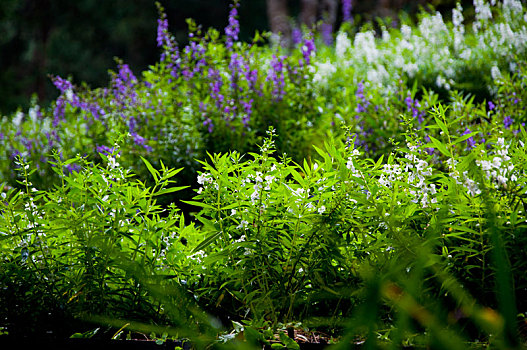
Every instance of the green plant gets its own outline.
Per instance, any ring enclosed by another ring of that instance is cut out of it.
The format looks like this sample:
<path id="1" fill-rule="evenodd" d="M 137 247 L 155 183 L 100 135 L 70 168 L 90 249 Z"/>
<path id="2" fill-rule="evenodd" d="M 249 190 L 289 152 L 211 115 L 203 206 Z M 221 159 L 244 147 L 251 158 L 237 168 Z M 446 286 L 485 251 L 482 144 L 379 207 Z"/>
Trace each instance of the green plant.
<path id="1" fill-rule="evenodd" d="M 183 219 L 174 205 L 164 209 L 155 203 L 158 196 L 180 190 L 182 187 L 171 187 L 173 177 L 180 171 L 163 167 L 158 172 L 145 159 L 145 164 L 152 174 L 155 186 L 148 187 L 119 165 L 119 151 L 117 145 L 115 152 L 108 155 L 101 154 L 106 166 L 96 165 L 80 157 L 63 162 L 58 154 L 54 154 L 53 168 L 61 182 L 51 191 L 40 191 L 28 180 L 34 169 L 20 158 L 17 164 L 22 190 L 12 189 L 2 194 L 0 225 L 2 236 L 2 314 L 6 315 L 7 328 L 11 334 L 39 332 L 55 327 L 44 321 L 48 314 L 57 320 L 70 318 L 89 319 L 90 315 L 146 319 L 164 319 L 163 306 L 151 298 L 149 284 L 169 284 L 178 287 L 167 268 L 166 254 L 180 244 L 178 222 Z M 80 166 L 79 171 L 69 173 L 64 169 L 73 162 Z M 15 310 L 10 305 L 14 302 L 20 306 Z"/>

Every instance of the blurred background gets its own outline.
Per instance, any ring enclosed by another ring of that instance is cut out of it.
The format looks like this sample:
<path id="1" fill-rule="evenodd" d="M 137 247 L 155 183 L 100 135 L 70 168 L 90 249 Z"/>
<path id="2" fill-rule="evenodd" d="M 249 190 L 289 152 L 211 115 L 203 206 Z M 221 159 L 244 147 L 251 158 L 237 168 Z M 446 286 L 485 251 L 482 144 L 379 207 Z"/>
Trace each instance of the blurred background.
<path id="1" fill-rule="evenodd" d="M 116 68 L 115 58 L 123 59 L 137 75 L 159 60 L 160 50 L 156 47 L 157 21 L 158 15 L 154 0 L 111 0 L 107 1 L 87 0 L 0 0 L 0 115 L 12 113 L 18 108 L 27 109 L 32 96 L 37 96 L 40 104 L 44 106 L 57 97 L 58 93 L 52 84 L 49 74 L 72 78 L 75 85 L 84 82 L 92 88 L 106 85 L 108 78 L 108 70 Z M 290 27 L 302 22 L 327 20 L 329 11 L 334 28 L 338 28 L 342 20 L 342 0 L 241 0 L 239 10 L 240 40 L 250 40 L 255 32 L 281 28 L 280 18 L 286 18 Z M 204 28 L 215 27 L 223 33 L 223 29 L 227 24 L 230 0 L 161 0 L 169 21 L 169 28 L 181 46 L 186 45 L 187 29 L 186 18 L 192 18 Z M 377 16 L 392 16 L 395 20 L 401 11 L 414 17 L 420 7 L 431 5 L 443 13 L 445 19 L 450 18 L 451 10 L 455 5 L 455 0 L 418 1 L 400 0 L 352 0 L 353 24 L 358 25 Z M 306 14 L 311 16 L 310 20 L 305 20 Z"/>

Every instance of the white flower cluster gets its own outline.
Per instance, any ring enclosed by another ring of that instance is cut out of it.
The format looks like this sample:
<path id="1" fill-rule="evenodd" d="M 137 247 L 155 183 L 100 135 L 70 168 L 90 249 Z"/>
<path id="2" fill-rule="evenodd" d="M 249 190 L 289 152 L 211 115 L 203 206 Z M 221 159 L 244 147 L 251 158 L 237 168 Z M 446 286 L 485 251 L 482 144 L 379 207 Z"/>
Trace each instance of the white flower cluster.
<path id="1" fill-rule="evenodd" d="M 420 202 L 422 207 L 425 208 L 432 204 L 437 203 L 437 198 L 433 197 L 437 192 L 435 184 L 427 184 L 426 178 L 432 176 L 432 169 L 427 162 L 414 155 L 417 151 L 417 147 L 409 144 L 408 145 L 411 152 L 405 155 L 406 161 L 393 164 L 384 164 L 381 176 L 379 180 L 380 185 L 388 189 L 392 188 L 394 182 L 407 182 L 410 186 L 406 191 L 410 194 L 412 202 L 416 203 Z"/>
<path id="2" fill-rule="evenodd" d="M 455 180 L 456 184 L 461 185 L 466 189 L 469 196 L 474 197 L 482 193 L 479 188 L 478 183 L 469 177 L 468 171 L 464 171 L 462 175 L 464 180 L 462 182 L 460 178 L 461 175 L 457 169 L 458 162 L 454 159 L 447 159 L 447 164 L 449 168 L 449 176 Z"/>
<path id="3" fill-rule="evenodd" d="M 198 264 L 199 265 L 201 265 L 203 261 L 206 257 L 206 255 L 205 251 L 201 250 L 195 253 L 188 256 L 188 258 L 192 260 Z M 202 269 L 206 269 L 206 265 L 202 265 Z"/>
<path id="4" fill-rule="evenodd" d="M 476 21 L 474 21 L 473 26 L 474 32 L 478 32 L 488 21 L 490 19 L 492 19 L 492 13 L 489 4 L 485 1 L 487 0 L 474 0 L 474 4 L 476 16 Z"/>
<path id="5" fill-rule="evenodd" d="M 414 187 L 410 189 L 410 193 L 413 197 L 412 202 L 416 203 L 420 201 L 423 208 L 427 207 L 431 204 L 437 203 L 437 198 L 433 197 L 437 192 L 435 184 L 427 184 L 425 180 L 432 175 L 432 169 L 426 161 L 418 158 L 415 154 L 417 151 L 417 147 L 412 145 L 408 144 L 408 148 L 410 149 L 411 153 L 405 155 L 405 158 L 409 160 L 405 167 L 405 171 L 408 172 L 408 183 Z"/>
<path id="6" fill-rule="evenodd" d="M 197 194 L 201 194 L 204 188 L 205 190 L 209 185 L 213 185 L 213 186 L 217 191 L 219 188 L 218 184 L 214 181 L 214 178 L 211 173 L 202 173 L 197 176 L 197 183 L 203 186 L 198 189 Z"/>
<path id="7" fill-rule="evenodd" d="M 354 51 L 353 55 L 359 60 L 363 60 L 365 63 L 370 64 L 376 63 L 379 58 L 381 54 L 378 49 L 375 40 L 375 35 L 374 31 L 368 31 L 366 32 L 360 32 L 356 34 L 354 41 Z"/>
<path id="8" fill-rule="evenodd" d="M 452 11 L 452 22 L 454 26 L 453 31 L 453 42 L 455 51 L 460 52 L 464 42 L 465 27 L 463 25 L 464 18 L 462 13 L 463 9 L 460 3 L 458 2 L 456 7 Z"/>
<path id="9" fill-rule="evenodd" d="M 326 86 L 338 69 L 336 67 L 331 61 L 327 60 L 324 62 L 316 62 L 315 64 L 313 80 L 316 84 L 319 84 L 323 86 Z"/>
<path id="10" fill-rule="evenodd" d="M 342 32 L 339 32 L 336 38 L 336 43 L 335 52 L 337 56 L 338 57 L 342 57 L 346 55 L 348 51 L 351 47 L 351 41 L 346 33 L 341 31 Z"/>
<path id="11" fill-rule="evenodd" d="M 260 194 L 262 190 L 269 191 L 273 182 L 275 181 L 275 176 L 268 174 L 264 176 L 262 172 L 257 171 L 253 176 L 253 174 L 249 174 L 246 179 L 242 180 L 242 186 L 245 186 L 247 184 L 252 184 L 253 191 L 250 197 L 251 201 L 253 205 L 260 199 Z"/>
<path id="12" fill-rule="evenodd" d="M 360 151 L 356 149 L 355 148 L 352 152 L 351 156 L 348 159 L 346 166 L 350 171 L 352 176 L 355 177 L 361 177 L 361 175 L 359 171 L 355 168 L 354 162 L 354 158 L 355 158 L 360 155 Z"/>
<path id="13" fill-rule="evenodd" d="M 379 183 L 383 186 L 389 188 L 391 188 L 394 181 L 400 181 L 402 178 L 402 169 L 400 165 L 398 164 L 384 164 L 383 167 L 383 172 L 380 178 L 379 179 Z"/>
<path id="14" fill-rule="evenodd" d="M 505 187 L 509 181 L 516 182 L 518 177 L 514 173 L 514 164 L 512 164 L 510 156 L 508 154 L 509 144 L 505 144 L 504 138 L 499 138 L 496 145 L 496 152 L 492 160 L 476 160 L 476 164 L 485 172 L 488 177 L 496 182 L 498 186 Z"/>
<path id="15" fill-rule="evenodd" d="M 109 169 L 114 169 L 119 167 L 120 165 L 112 155 L 109 155 L 107 159 L 108 159 L 108 165 Z"/>
<path id="16" fill-rule="evenodd" d="M 327 84 L 330 78 L 338 74 L 349 74 L 352 81 L 365 81 L 366 86 L 382 87 L 382 91 L 389 94 L 397 90 L 397 83 L 403 73 L 413 78 L 417 72 L 424 72 L 436 81 L 438 87 L 448 89 L 455 85 L 468 61 L 477 60 L 488 62 L 490 67 L 500 65 L 500 69 L 513 61 L 514 54 L 524 54 L 527 50 L 527 16 L 520 0 L 506 0 L 502 2 L 483 0 L 474 0 L 476 20 L 473 22 L 475 31 L 469 34 L 474 38 L 466 38 L 463 9 L 459 1 L 452 13 L 452 27 L 446 24 L 440 13 L 424 15 L 415 29 L 403 23 L 399 35 L 382 28 L 382 38 L 377 39 L 373 31 L 358 32 L 353 39 L 343 32 L 338 33 L 336 40 L 335 55 L 330 61 L 326 56 L 320 56 L 320 62 L 314 61 L 312 69 L 315 74 L 314 83 L 323 85 Z M 494 16 L 493 6 L 501 7 L 503 15 L 499 17 Z M 494 93 L 493 87 L 489 86 L 489 92 Z M 509 70 L 514 71 L 512 65 Z"/>
<path id="17" fill-rule="evenodd" d="M 15 116 L 12 121 L 15 126 L 15 128 L 19 128 L 22 123 L 22 122 L 24 118 L 24 113 L 20 111 L 18 111 L 15 115 Z"/>

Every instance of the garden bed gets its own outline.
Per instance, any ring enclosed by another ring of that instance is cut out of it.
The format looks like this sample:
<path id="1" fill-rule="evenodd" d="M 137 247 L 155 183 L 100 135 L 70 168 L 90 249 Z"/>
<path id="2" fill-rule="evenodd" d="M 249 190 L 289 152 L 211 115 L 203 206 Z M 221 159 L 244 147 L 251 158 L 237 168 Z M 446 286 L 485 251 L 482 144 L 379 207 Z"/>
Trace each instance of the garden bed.
<path id="1" fill-rule="evenodd" d="M 367 26 L 359 30 L 348 23 L 337 33 L 335 46 L 329 46 L 308 31 L 291 50 L 270 46 L 236 41 L 236 1 L 232 7 L 225 38 L 212 29 L 205 34 L 190 21 L 191 43 L 181 50 L 167 28 L 166 17 L 160 8 L 158 40 L 162 58 L 139 78 L 121 61 L 107 88 L 91 89 L 54 76 L 53 80 L 61 94 L 47 110 L 35 103 L 27 113 L 21 112 L 0 119 L 0 331 L 10 334 L 24 334 L 27 338 L 4 338 L 6 346 L 41 344 L 56 348 L 176 347 L 149 341 L 32 338 L 30 334 L 69 334 L 74 320 L 147 334 L 165 334 L 227 348 L 247 343 L 259 348 L 278 340 L 290 348 L 324 347 L 332 338 L 287 329 L 322 330 L 339 335 L 337 348 L 372 346 L 464 349 L 473 344 L 508 349 L 521 347 L 518 323 L 527 307 L 527 160 L 525 123 L 527 119 L 527 12 L 518 0 L 477 2 L 470 27 L 464 24 L 461 4 L 452 11 L 453 22 L 445 22 L 439 13 L 422 13 L 419 23 L 405 23 L 395 29 L 380 21 L 380 35 Z"/>

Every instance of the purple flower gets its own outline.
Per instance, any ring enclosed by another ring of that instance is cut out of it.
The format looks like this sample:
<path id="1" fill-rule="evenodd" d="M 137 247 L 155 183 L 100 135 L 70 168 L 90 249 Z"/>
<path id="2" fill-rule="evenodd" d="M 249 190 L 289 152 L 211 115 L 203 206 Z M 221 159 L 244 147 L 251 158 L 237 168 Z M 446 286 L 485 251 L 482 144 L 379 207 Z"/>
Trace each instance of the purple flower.
<path id="1" fill-rule="evenodd" d="M 72 163 L 65 166 L 66 169 L 65 170 L 66 174 L 72 174 L 74 172 L 79 172 L 81 170 L 81 166 L 77 164 L 73 163 Z"/>
<path id="2" fill-rule="evenodd" d="M 357 85 L 357 90 L 355 94 L 357 101 L 358 101 L 357 106 L 355 110 L 358 114 L 359 113 L 365 112 L 370 103 L 366 98 L 364 95 L 364 84 L 360 81 Z"/>
<path id="3" fill-rule="evenodd" d="M 248 60 L 246 60 L 245 63 L 244 72 L 245 78 L 248 84 L 249 91 L 253 91 L 256 90 L 256 85 L 258 78 L 258 69 L 252 69 L 251 71 Z"/>
<path id="4" fill-rule="evenodd" d="M 110 148 L 104 145 L 100 145 L 102 146 L 96 146 L 96 150 L 98 154 L 99 153 L 103 154 L 107 156 L 114 153 L 113 152 L 116 150 L 114 148 Z"/>
<path id="5" fill-rule="evenodd" d="M 213 68 L 209 68 L 208 74 L 210 81 L 209 85 L 210 89 L 210 96 L 215 102 L 217 108 L 220 109 L 224 101 L 224 97 L 221 93 L 221 89 L 223 85 L 223 80 L 221 75 L 219 71 Z"/>
<path id="6" fill-rule="evenodd" d="M 53 120 L 52 124 L 53 128 L 57 128 L 57 127 L 61 121 L 65 119 L 65 97 L 62 95 L 57 98 L 53 114 Z"/>
<path id="7" fill-rule="evenodd" d="M 496 107 L 494 103 L 492 101 L 488 101 L 488 103 L 489 111 L 495 110 L 493 109 Z"/>
<path id="8" fill-rule="evenodd" d="M 310 64 L 311 55 L 316 49 L 314 39 L 311 34 L 310 37 L 304 39 L 303 44 L 301 48 L 305 64 L 308 65 Z"/>
<path id="9" fill-rule="evenodd" d="M 292 41 L 294 45 L 299 45 L 297 44 L 301 43 L 303 35 L 302 30 L 298 28 L 294 28 L 292 31 Z"/>
<path id="10" fill-rule="evenodd" d="M 15 151 L 14 149 L 10 155 L 10 159 L 13 160 L 17 158 L 18 156 L 22 156 L 22 155 L 19 151 L 15 149 Z"/>
<path id="11" fill-rule="evenodd" d="M 68 80 L 62 78 L 58 76 L 56 76 L 52 78 L 52 80 L 53 84 L 60 90 L 62 94 L 63 94 L 69 91 L 73 91 L 73 87 L 72 83 Z"/>
<path id="12" fill-rule="evenodd" d="M 342 0 L 342 7 L 343 21 L 346 22 L 352 22 L 353 20 L 351 16 L 352 8 L 352 0 Z"/>
<path id="13" fill-rule="evenodd" d="M 322 38 L 324 43 L 328 46 L 332 45 L 333 41 L 333 27 L 331 24 L 327 23 L 323 23 L 322 25 L 321 32 Z"/>
<path id="14" fill-rule="evenodd" d="M 407 110 L 408 112 L 412 111 L 412 117 L 415 118 L 417 117 L 419 125 L 423 124 L 424 118 L 424 112 L 419 110 L 421 106 L 419 100 L 414 100 L 412 99 L 410 94 L 408 94 L 408 95 L 405 99 L 406 107 L 407 105 Z"/>
<path id="15" fill-rule="evenodd" d="M 111 83 L 113 90 L 114 96 L 113 100 L 113 104 L 121 108 L 122 110 L 130 106 L 134 106 L 138 104 L 137 98 L 138 96 L 135 88 L 138 83 L 137 79 L 127 64 L 119 64 L 118 67 L 119 68 L 118 73 L 113 75 Z M 99 112 L 97 108 L 92 107 L 89 108 L 94 116 L 98 116 Z"/>
<path id="16" fill-rule="evenodd" d="M 228 24 L 225 29 L 226 39 L 226 46 L 228 49 L 232 48 L 234 42 L 238 40 L 238 35 L 240 31 L 239 23 L 237 18 L 238 14 L 238 1 L 235 1 L 231 6 L 231 8 L 228 19 Z"/>
<path id="17" fill-rule="evenodd" d="M 507 129 L 509 129 L 511 125 L 512 125 L 514 121 L 512 117 L 511 119 L 511 116 L 506 116 L 504 119 L 504 127 Z"/>
<path id="18" fill-rule="evenodd" d="M 166 18 L 166 14 L 163 13 L 161 18 L 158 19 L 157 38 L 157 45 L 158 47 L 162 47 L 167 44 L 165 43 L 170 43 L 170 41 L 168 35 L 168 21 Z"/>
<path id="19" fill-rule="evenodd" d="M 466 140 L 467 148 L 469 150 L 470 150 L 475 147 L 476 143 L 473 138 L 474 137 L 471 137 Z M 470 134 L 471 132 L 469 128 L 465 128 L 467 129 L 462 133 L 462 137 L 464 135 Z"/>
<path id="20" fill-rule="evenodd" d="M 245 127 L 247 127 L 251 117 L 252 113 L 252 109 L 253 99 L 248 100 L 250 101 L 241 101 L 241 106 L 242 104 L 245 113 L 242 119 L 242 122 Z"/>
<path id="21" fill-rule="evenodd" d="M 208 116 L 204 121 L 203 124 L 204 126 L 208 126 L 208 132 L 211 133 L 213 132 L 214 125 L 212 121 Z"/>
<path id="22" fill-rule="evenodd" d="M 172 52 L 176 45 L 173 38 L 170 34 L 168 30 L 168 22 L 166 14 L 160 4 L 156 3 L 158 7 L 159 17 L 158 22 L 157 20 L 158 25 L 157 30 L 157 47 L 164 47 L 167 52 Z M 162 56 L 162 60 L 164 60 L 165 55 L 163 52 Z"/>
<path id="23" fill-rule="evenodd" d="M 284 62 L 285 56 L 279 57 L 273 54 L 273 58 L 271 61 L 271 68 L 268 73 L 266 81 L 272 81 L 274 86 L 273 92 L 272 93 L 276 101 L 281 101 L 285 93 L 284 89 L 285 85 L 283 68 L 284 70 Z"/>
<path id="24" fill-rule="evenodd" d="M 229 69 L 231 72 L 231 87 L 233 91 L 235 91 L 237 87 L 237 82 L 239 78 L 240 72 L 242 71 L 243 59 L 238 53 L 232 53 L 230 59 L 229 65 Z"/>

